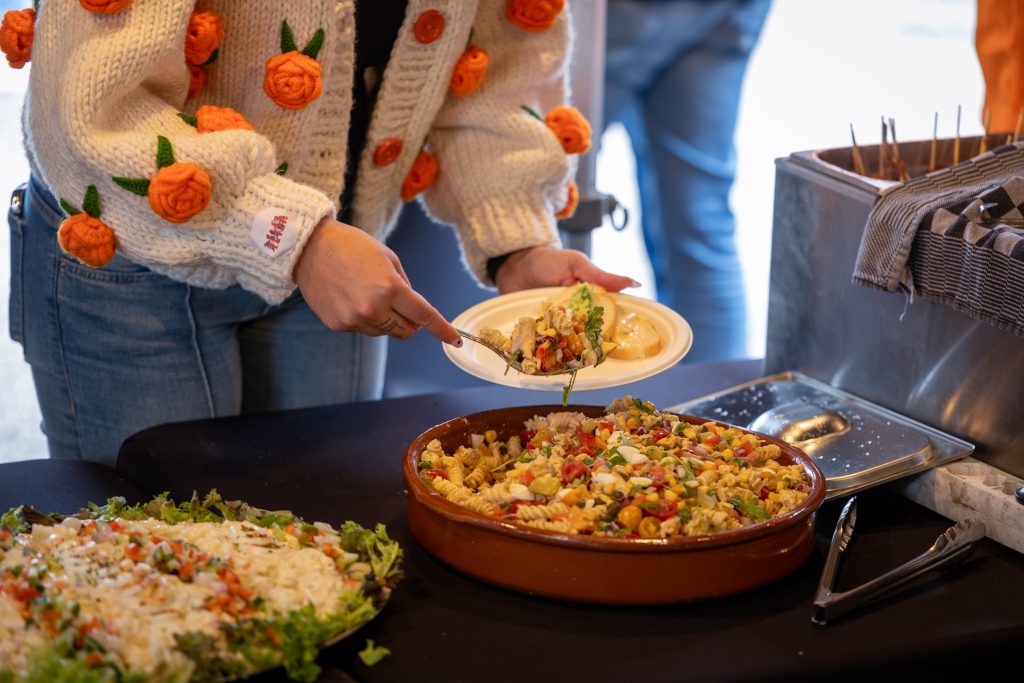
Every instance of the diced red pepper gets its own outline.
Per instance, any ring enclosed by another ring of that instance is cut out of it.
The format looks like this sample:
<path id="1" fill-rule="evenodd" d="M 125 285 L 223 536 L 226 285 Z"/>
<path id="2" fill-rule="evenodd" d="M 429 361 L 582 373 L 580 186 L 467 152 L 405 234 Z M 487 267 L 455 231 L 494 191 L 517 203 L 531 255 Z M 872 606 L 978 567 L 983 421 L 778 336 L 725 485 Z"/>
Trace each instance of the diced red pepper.
<path id="1" fill-rule="evenodd" d="M 565 463 L 562 467 L 561 472 L 561 476 L 563 484 L 567 485 L 579 478 L 588 478 L 590 473 L 588 468 L 584 463 L 577 461 L 571 461 Z"/>

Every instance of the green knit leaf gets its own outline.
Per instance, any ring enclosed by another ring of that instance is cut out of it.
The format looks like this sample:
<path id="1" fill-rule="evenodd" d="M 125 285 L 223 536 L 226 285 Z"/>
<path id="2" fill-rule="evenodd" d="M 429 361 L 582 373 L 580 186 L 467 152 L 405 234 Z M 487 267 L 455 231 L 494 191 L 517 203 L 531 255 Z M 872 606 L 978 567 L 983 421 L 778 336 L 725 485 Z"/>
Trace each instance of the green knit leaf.
<path id="1" fill-rule="evenodd" d="M 162 136 L 158 136 L 158 141 L 156 159 L 157 168 L 163 168 L 171 165 L 175 163 L 175 159 L 172 145 L 168 138 Z"/>
<path id="2" fill-rule="evenodd" d="M 298 49 L 292 30 L 287 21 L 282 21 L 281 29 L 280 44 L 282 53 L 297 51 Z"/>
<path id="3" fill-rule="evenodd" d="M 275 171 L 276 175 L 283 176 L 287 173 L 289 166 L 288 162 L 282 162 Z"/>
<path id="4" fill-rule="evenodd" d="M 316 31 L 316 32 L 303 49 L 302 54 L 315 60 L 317 57 L 323 45 L 325 38 L 325 31 L 321 28 Z"/>
<path id="5" fill-rule="evenodd" d="M 37 14 L 39 10 L 39 0 L 33 0 L 33 9 Z"/>
<path id="6" fill-rule="evenodd" d="M 72 216 L 81 213 L 81 211 L 68 203 L 65 199 L 59 199 L 59 204 L 61 208 L 68 216 Z"/>
<path id="7" fill-rule="evenodd" d="M 83 204 L 83 210 L 90 216 L 94 218 L 100 218 L 101 214 L 99 193 L 95 185 L 89 185 L 86 191 Z"/>
<path id="8" fill-rule="evenodd" d="M 178 117 L 186 123 L 193 127 L 198 127 L 198 122 L 196 116 L 183 113 L 177 113 Z"/>
<path id="9" fill-rule="evenodd" d="M 150 183 L 149 179 L 141 178 L 112 177 L 113 182 L 122 188 L 139 196 L 148 196 L 148 191 Z"/>
<path id="10" fill-rule="evenodd" d="M 219 48 L 213 51 L 211 55 L 201 66 L 208 66 L 214 63 L 218 59 L 219 53 Z"/>
<path id="11" fill-rule="evenodd" d="M 468 39 L 467 38 L 466 49 L 467 49 L 472 45 L 472 41 L 474 34 L 475 29 L 471 28 Z"/>
<path id="12" fill-rule="evenodd" d="M 544 120 L 542 116 L 537 112 L 533 109 L 525 105 L 521 105 L 521 108 L 530 115 L 539 120 L 543 122 Z"/>

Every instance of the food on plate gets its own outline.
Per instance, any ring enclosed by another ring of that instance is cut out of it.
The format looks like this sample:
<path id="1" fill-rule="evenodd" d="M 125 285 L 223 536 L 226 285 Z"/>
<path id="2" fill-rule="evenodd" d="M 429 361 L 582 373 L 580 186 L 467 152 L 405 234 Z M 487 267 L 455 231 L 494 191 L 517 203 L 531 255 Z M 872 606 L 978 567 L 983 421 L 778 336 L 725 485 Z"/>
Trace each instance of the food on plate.
<path id="1" fill-rule="evenodd" d="M 654 326 L 648 319 L 636 313 L 626 312 L 617 321 L 611 338 L 616 346 L 609 352 L 609 357 L 618 360 L 639 360 L 649 358 L 660 352 L 662 344 L 661 338 Z"/>
<path id="2" fill-rule="evenodd" d="M 602 317 L 601 334 L 603 340 L 610 340 L 616 323 L 618 306 L 612 296 L 602 286 L 591 283 L 580 283 L 575 285 L 567 286 L 546 300 L 544 305 L 551 303 L 566 306 L 575 312 L 586 313 L 597 307 L 602 308 Z"/>
<path id="3" fill-rule="evenodd" d="M 573 288 L 574 293 L 564 302 L 548 300 L 542 303 L 540 316 L 519 318 L 509 336 L 494 328 L 483 328 L 479 333 L 483 339 L 501 350 L 509 362 L 528 375 L 565 372 L 600 364 L 613 346 L 603 338 L 605 308 L 599 305 L 590 293 L 591 285 L 582 284 Z"/>
<path id="4" fill-rule="evenodd" d="M 659 539 L 706 534 L 748 526 L 797 509 L 810 493 L 811 481 L 801 464 L 785 465 L 779 459 L 781 448 L 743 430 L 710 422 L 689 423 L 672 414 L 659 412 L 652 404 L 627 396 L 612 403 L 601 418 L 590 418 L 575 412 L 557 412 L 529 419 L 519 434 L 499 435 L 494 430 L 472 437 L 471 443 L 459 446 L 453 454 L 444 452 L 438 439 L 429 442 L 420 456 L 419 475 L 429 487 L 449 500 L 484 515 L 543 530 L 607 537 Z"/>
<path id="5" fill-rule="evenodd" d="M 401 550 L 381 525 L 370 531 L 351 521 L 337 529 L 320 522 L 309 524 L 289 512 L 262 510 L 237 501 L 225 501 L 213 490 L 206 497 L 177 505 L 165 495 L 132 507 L 119 497 L 71 517 L 48 516 L 20 507 L 0 517 L 0 682 L 45 681 L 206 681 L 234 679 L 282 664 L 291 679 L 312 682 L 320 672 L 314 661 L 318 647 L 372 619 L 400 577 Z"/>

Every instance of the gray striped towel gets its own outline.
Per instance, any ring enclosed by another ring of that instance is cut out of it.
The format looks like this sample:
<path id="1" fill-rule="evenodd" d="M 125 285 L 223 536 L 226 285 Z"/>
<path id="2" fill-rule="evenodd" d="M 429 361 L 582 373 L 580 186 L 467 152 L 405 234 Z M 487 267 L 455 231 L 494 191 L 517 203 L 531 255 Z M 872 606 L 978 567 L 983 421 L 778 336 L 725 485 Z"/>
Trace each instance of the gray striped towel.
<path id="1" fill-rule="evenodd" d="M 931 299 L 1019 335 L 1024 335 L 1024 143 L 999 147 L 960 164 L 887 189 L 873 208 L 863 235 L 853 275 L 853 282 L 864 286 Z"/>

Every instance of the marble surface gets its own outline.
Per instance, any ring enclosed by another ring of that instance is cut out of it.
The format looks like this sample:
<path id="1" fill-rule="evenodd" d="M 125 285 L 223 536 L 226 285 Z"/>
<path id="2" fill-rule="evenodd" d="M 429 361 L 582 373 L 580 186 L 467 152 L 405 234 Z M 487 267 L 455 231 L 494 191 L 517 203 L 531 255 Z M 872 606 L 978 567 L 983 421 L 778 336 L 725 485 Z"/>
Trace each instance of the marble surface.
<path id="1" fill-rule="evenodd" d="M 1019 487 L 1024 486 L 1024 480 L 999 470 L 971 457 L 967 457 L 891 485 L 910 499 L 944 516 L 956 521 L 974 517 L 984 521 L 987 528 L 987 536 L 1000 543 L 1024 554 L 1024 506 L 1016 500 L 1014 493 Z"/>

